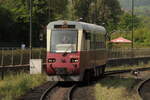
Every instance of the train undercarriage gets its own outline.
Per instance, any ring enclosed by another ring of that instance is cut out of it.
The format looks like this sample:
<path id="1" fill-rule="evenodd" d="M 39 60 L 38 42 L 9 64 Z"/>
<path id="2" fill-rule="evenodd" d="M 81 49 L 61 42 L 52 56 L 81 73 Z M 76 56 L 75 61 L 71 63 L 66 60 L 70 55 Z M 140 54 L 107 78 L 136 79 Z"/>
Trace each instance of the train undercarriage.
<path id="1" fill-rule="evenodd" d="M 62 75 L 64 74 L 59 75 L 61 74 L 57 75 L 58 74 L 54 75 L 51 75 L 47 76 L 47 80 L 50 81 L 90 81 L 103 77 L 105 70 L 105 66 L 107 65 L 102 65 L 104 66 L 101 66 L 93 68 L 86 69 L 78 75 Z"/>

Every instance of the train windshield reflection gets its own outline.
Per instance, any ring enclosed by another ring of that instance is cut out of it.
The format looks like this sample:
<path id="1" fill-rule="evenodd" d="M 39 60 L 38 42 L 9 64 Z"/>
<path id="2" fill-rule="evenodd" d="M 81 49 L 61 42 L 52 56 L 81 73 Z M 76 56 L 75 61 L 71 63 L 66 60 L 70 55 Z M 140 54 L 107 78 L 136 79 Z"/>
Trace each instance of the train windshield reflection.
<path id="1" fill-rule="evenodd" d="M 75 52 L 77 49 L 77 30 L 53 30 L 51 36 L 51 52 Z"/>

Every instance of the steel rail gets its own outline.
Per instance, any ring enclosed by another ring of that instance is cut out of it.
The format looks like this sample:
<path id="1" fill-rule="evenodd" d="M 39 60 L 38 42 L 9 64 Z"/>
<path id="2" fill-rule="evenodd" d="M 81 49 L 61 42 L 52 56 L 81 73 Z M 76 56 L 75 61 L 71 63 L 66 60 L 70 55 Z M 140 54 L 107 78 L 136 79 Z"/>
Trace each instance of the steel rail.
<path id="1" fill-rule="evenodd" d="M 144 80 L 139 84 L 137 88 L 137 92 L 141 99 L 144 100 L 144 98 L 142 96 L 141 90 L 146 83 L 150 81 L 150 77 Z"/>
<path id="2" fill-rule="evenodd" d="M 49 92 L 55 88 L 58 84 L 58 82 L 55 83 L 51 86 L 41 95 L 40 100 L 45 100 L 46 97 Z"/>
<path id="3" fill-rule="evenodd" d="M 68 97 L 67 100 L 72 100 L 73 93 L 77 87 L 77 84 L 73 85 L 70 89 L 68 93 Z"/>
<path id="4" fill-rule="evenodd" d="M 103 74 L 105 75 L 112 75 L 116 74 L 129 73 L 135 71 L 145 71 L 150 70 L 150 67 L 146 67 L 148 68 L 137 68 L 133 69 L 121 70 L 107 71 Z"/>

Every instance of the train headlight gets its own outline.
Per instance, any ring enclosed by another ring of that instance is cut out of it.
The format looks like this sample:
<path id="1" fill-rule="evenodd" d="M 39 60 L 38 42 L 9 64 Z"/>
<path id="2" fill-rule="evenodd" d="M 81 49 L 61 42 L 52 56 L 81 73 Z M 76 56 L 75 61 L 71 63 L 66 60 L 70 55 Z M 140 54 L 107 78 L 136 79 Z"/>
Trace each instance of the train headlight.
<path id="1" fill-rule="evenodd" d="M 69 62 L 73 63 L 77 63 L 79 60 L 76 58 L 71 58 L 71 61 Z"/>
<path id="2" fill-rule="evenodd" d="M 48 63 L 52 63 L 56 62 L 56 59 L 52 58 L 49 58 L 48 61 Z"/>

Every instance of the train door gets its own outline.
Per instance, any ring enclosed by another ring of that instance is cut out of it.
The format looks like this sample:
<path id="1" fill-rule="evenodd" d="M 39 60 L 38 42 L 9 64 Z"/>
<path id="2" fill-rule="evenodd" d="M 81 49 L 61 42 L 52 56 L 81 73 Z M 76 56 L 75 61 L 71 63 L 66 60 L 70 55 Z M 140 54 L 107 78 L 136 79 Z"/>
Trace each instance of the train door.
<path id="1" fill-rule="evenodd" d="M 93 67 L 92 75 L 95 76 L 96 76 L 96 69 L 97 71 L 96 66 L 97 66 L 96 61 L 97 52 L 96 47 L 96 34 L 93 34 L 93 43 L 94 41 L 93 46 L 94 52 L 92 53 L 94 58 L 93 59 L 94 62 Z"/>
<path id="2" fill-rule="evenodd" d="M 81 56 L 83 60 L 82 59 L 82 63 L 84 63 L 82 67 L 84 67 L 83 76 L 83 80 L 85 81 L 89 81 L 91 74 L 90 70 L 91 72 L 90 68 L 91 70 L 92 65 L 91 67 L 92 63 L 91 58 L 91 48 L 90 50 L 91 44 L 90 45 L 91 39 L 91 33 L 89 32 L 83 31 L 83 39 L 82 37 L 83 41 L 83 51 L 82 56 Z"/>
<path id="3" fill-rule="evenodd" d="M 83 45 L 84 43 L 84 55 L 85 53 L 84 58 L 86 63 L 85 67 L 90 67 L 90 32 L 86 32 L 82 33 L 85 35 L 83 35 L 84 41 Z"/>

